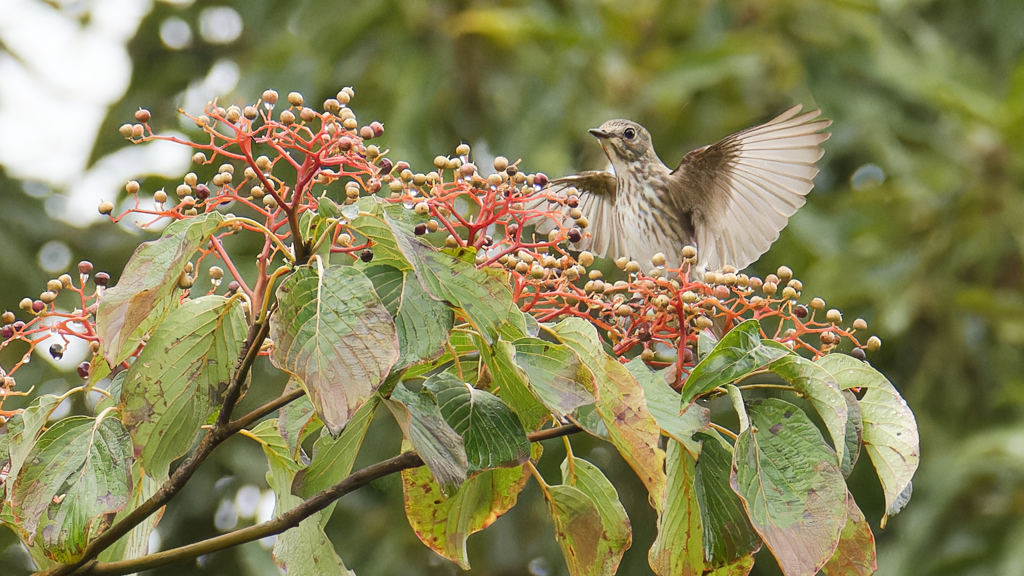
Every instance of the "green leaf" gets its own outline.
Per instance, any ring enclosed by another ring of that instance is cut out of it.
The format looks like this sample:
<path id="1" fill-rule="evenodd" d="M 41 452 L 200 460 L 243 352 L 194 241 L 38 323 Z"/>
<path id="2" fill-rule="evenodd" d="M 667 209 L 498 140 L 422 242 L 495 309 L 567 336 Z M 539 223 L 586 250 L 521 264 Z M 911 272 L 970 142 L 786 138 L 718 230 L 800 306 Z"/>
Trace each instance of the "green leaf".
<path id="1" fill-rule="evenodd" d="M 547 410 L 561 420 L 581 406 L 594 403 L 592 374 L 583 366 L 577 354 L 567 346 L 531 337 L 524 337 L 511 342 L 514 349 L 514 362 L 523 371 L 531 391 Z"/>
<path id="2" fill-rule="evenodd" d="M 714 569 L 704 574 L 704 576 L 747 576 L 752 570 L 754 563 L 754 558 L 752 554 L 741 558 L 732 563 Z"/>
<path id="3" fill-rule="evenodd" d="M 708 408 L 695 404 L 688 405 L 681 415 L 679 411 L 680 395 L 665 381 L 663 372 L 653 372 L 638 356 L 625 365 L 643 388 L 648 409 L 657 422 L 662 431 L 682 444 L 694 459 L 700 455 L 700 443 L 692 438 L 694 434 L 708 429 L 710 422 L 710 412 Z"/>
<path id="4" fill-rule="evenodd" d="M 132 450 L 130 438 L 124 426 L 114 418 L 95 419 L 84 417 L 70 417 L 59 421 L 40 436 L 19 473 L 13 487 L 12 510 L 17 525 L 30 542 L 40 535 L 48 557 L 59 562 L 72 562 L 80 558 L 89 542 L 107 528 L 116 513 L 128 504 L 132 487 Z"/>
<path id="5" fill-rule="evenodd" d="M 714 349 L 719 342 L 710 330 L 702 330 L 698 332 L 697 353 L 698 360 L 702 360 L 708 356 Z"/>
<path id="6" fill-rule="evenodd" d="M 466 451 L 461 437 L 445 420 L 433 399 L 425 390 L 418 393 L 411 392 L 400 383 L 385 403 L 396 419 L 403 431 L 404 436 L 413 446 L 432 473 L 443 493 L 447 495 L 454 494 L 466 478 L 468 465 Z"/>
<path id="7" fill-rule="evenodd" d="M 440 555 L 455 562 L 464 570 L 471 569 L 465 544 L 470 535 L 486 528 L 515 505 L 518 497 L 530 476 L 530 471 L 524 465 L 511 468 L 488 470 L 471 475 L 451 498 L 445 498 L 429 470 L 424 467 L 402 471 L 403 488 L 406 513 L 410 524 L 421 541 Z M 536 443 L 534 459 L 540 458 L 540 445 Z"/>
<path id="8" fill-rule="evenodd" d="M 819 365 L 798 355 L 790 353 L 784 346 L 775 342 L 766 340 L 764 344 L 778 347 L 780 351 L 784 350 L 788 354 L 769 364 L 769 369 L 807 397 L 823 421 L 831 437 L 839 463 L 844 460 L 846 447 L 845 440 L 848 411 L 846 400 L 842 396 L 839 386 L 831 374 Z"/>
<path id="9" fill-rule="evenodd" d="M 812 576 L 833 556 L 842 529 L 846 522 L 846 487 L 834 455 L 810 419 L 796 406 L 778 399 L 763 399 L 747 403 L 752 426 L 741 433 L 736 442 L 731 483 L 733 489 L 742 499 L 752 525 L 771 550 L 786 576 Z"/>
<path id="10" fill-rule="evenodd" d="M 399 357 L 399 344 L 394 322 L 365 275 L 354 267 L 336 267 L 320 271 L 304 266 L 296 269 L 276 290 L 279 308 L 271 318 L 271 336 L 275 344 L 271 358 L 274 364 L 294 376 L 306 391 L 319 416 L 332 434 L 336 436 L 359 407 L 370 398 Z"/>
<path id="11" fill-rule="evenodd" d="M 383 208 L 375 198 L 366 197 L 357 204 L 360 210 L 359 215 L 351 219 L 348 228 L 372 242 L 373 260 L 365 264 L 360 262 L 357 266 L 367 268 L 382 265 L 390 266 L 404 273 L 413 271 L 413 267 L 396 240 L 395 233 L 389 223 L 385 221 Z"/>
<path id="12" fill-rule="evenodd" d="M 305 439 L 322 428 L 323 424 L 317 415 L 307 396 L 303 396 L 279 409 L 277 418 L 279 435 L 285 440 L 293 459 L 301 461 L 302 445 Z M 291 378 L 285 388 L 283 394 L 290 393 L 301 386 Z"/>
<path id="13" fill-rule="evenodd" d="M 150 536 L 164 513 L 164 507 L 156 512 L 134 527 L 129 533 L 122 537 L 113 545 L 102 552 L 99 556 L 100 562 L 110 562 L 140 558 L 149 553 Z M 156 494 L 162 484 L 142 471 L 140 464 L 137 460 L 132 467 L 132 477 L 135 482 L 130 500 L 127 506 L 117 513 L 113 523 L 117 523 L 147 500 Z"/>
<path id="14" fill-rule="evenodd" d="M 451 427 L 462 437 L 468 463 L 468 472 L 472 473 L 481 470 L 519 466 L 528 459 L 530 452 L 530 443 L 517 416 L 496 396 L 486 391 L 477 389 L 448 374 L 439 374 L 428 378 L 423 387 L 433 394 L 442 415 Z"/>
<path id="15" fill-rule="evenodd" d="M 161 238 L 140 244 L 125 267 L 117 284 L 105 290 L 100 300 L 96 313 L 96 333 L 100 340 L 104 356 L 110 366 L 115 366 L 130 356 L 145 335 L 175 303 L 173 298 L 179 276 L 195 252 L 206 243 L 224 220 L 219 212 L 210 212 L 198 216 L 173 222 L 164 229 Z"/>
<path id="16" fill-rule="evenodd" d="M 863 388 L 868 389 L 859 402 L 863 424 L 863 446 L 875 467 L 884 492 L 888 515 L 896 514 L 908 498 L 911 481 L 920 461 L 920 440 L 915 418 L 911 410 L 899 393 L 885 377 L 866 363 L 842 354 L 829 354 L 819 359 L 818 363 L 835 377 L 842 389 Z"/>
<path id="17" fill-rule="evenodd" d="M 763 345 L 759 325 L 756 320 L 748 320 L 735 327 L 718 342 L 714 349 L 693 368 L 683 386 L 681 393 L 683 407 L 689 405 L 695 398 L 720 386 L 735 382 L 754 371 L 763 367 L 791 352 Z"/>
<path id="18" fill-rule="evenodd" d="M 661 576 L 701 576 L 704 568 L 703 528 L 700 509 L 696 493 L 694 456 L 678 442 L 669 439 L 666 460 L 667 474 L 666 499 L 658 518 L 658 534 L 649 552 L 649 562 L 655 573 Z"/>
<path id="19" fill-rule="evenodd" d="M 239 302 L 220 296 L 213 295 L 187 301 L 173 311 L 157 327 L 136 360 L 129 369 L 121 385 L 122 420 L 131 435 L 138 459 L 146 473 L 161 481 L 167 480 L 171 463 L 188 451 L 201 427 L 222 403 L 224 393 L 231 381 L 247 332 L 243 313 Z"/>
<path id="20" fill-rule="evenodd" d="M 8 500 L 12 492 L 14 483 L 26 459 L 35 446 L 37 436 L 47 422 L 51 413 L 62 400 L 60 396 L 52 395 L 41 395 L 33 400 L 29 406 L 22 411 L 11 416 L 4 427 L 6 431 L 3 436 L 6 444 L 3 454 L 0 454 L 7 463 L 0 462 L 0 468 L 6 468 L 6 475 L 2 484 L 0 508 L 3 512 L 3 518 L 10 526 L 15 524 L 9 516 Z"/>
<path id="21" fill-rule="evenodd" d="M 525 335 L 526 327 L 522 312 L 515 306 L 507 282 L 483 270 L 478 270 L 471 262 L 467 262 L 436 249 L 407 232 L 402 224 L 385 212 L 384 216 L 404 257 L 411 263 L 417 276 L 428 293 L 459 310 L 484 337 L 489 345 L 499 337 L 499 329 L 503 322 L 511 322 Z"/>
<path id="22" fill-rule="evenodd" d="M 729 485 L 733 459 L 732 447 L 716 432 L 712 430 L 707 433 L 698 433 L 696 437 L 702 441 L 702 449 L 695 468 L 695 488 L 702 520 L 704 557 L 708 567 L 720 568 L 731 565 L 761 549 L 761 541 L 750 524 L 742 501 Z"/>
<path id="23" fill-rule="evenodd" d="M 877 569 L 875 546 L 874 538 L 870 527 L 863 514 L 855 502 L 853 496 L 848 492 L 846 497 L 847 521 L 841 533 L 839 544 L 833 556 L 820 572 L 820 576 L 868 576 L 874 574 Z"/>
<path id="24" fill-rule="evenodd" d="M 403 300 L 402 295 L 405 283 L 406 273 L 392 266 L 374 263 L 360 268 L 373 285 L 374 289 L 384 306 L 393 317 L 397 315 Z"/>
<path id="25" fill-rule="evenodd" d="M 313 445 L 312 460 L 306 469 L 297 472 L 292 487 L 292 493 L 307 499 L 319 492 L 339 482 L 350 474 L 360 448 L 379 402 L 378 396 L 374 396 L 368 402 L 364 403 L 346 425 L 340 436 L 336 440 L 328 433 L 322 433 Z"/>
<path id="26" fill-rule="evenodd" d="M 557 540 L 562 550 L 571 576 L 589 575 L 602 576 L 615 573 L 624 553 L 631 543 L 631 530 L 629 521 L 620 503 L 614 487 L 595 466 L 581 459 L 573 458 L 571 468 L 568 460 L 562 464 L 563 480 L 566 484 L 545 487 L 545 492 L 555 526 Z"/>
<path id="27" fill-rule="evenodd" d="M 531 389 L 527 374 L 516 363 L 516 348 L 512 343 L 504 340 L 495 341 L 493 346 L 489 346 L 484 338 L 474 335 L 473 339 L 479 352 L 496 392 L 518 416 L 526 429 L 535 430 L 550 417 L 550 412 L 538 399 Z"/>
<path id="28" fill-rule="evenodd" d="M 847 404 L 848 414 L 845 435 L 845 447 L 844 456 L 840 466 L 844 478 L 848 478 L 852 472 L 860 454 L 863 435 L 863 423 L 860 405 L 854 393 L 849 390 L 843 390 L 842 393 Z"/>
<path id="29" fill-rule="evenodd" d="M 627 368 L 603 351 L 602 343 L 593 324 L 579 318 L 571 317 L 550 328 L 558 338 L 577 353 L 586 367 L 590 369 L 594 376 L 596 401 L 595 406 L 608 430 L 610 440 L 648 489 L 650 503 L 657 509 L 661 504 L 665 487 L 664 453 L 658 446 L 660 438 L 660 427 L 648 410 L 643 389 Z"/>
<path id="30" fill-rule="evenodd" d="M 329 518 L 333 505 L 304 519 L 299 525 L 278 535 L 273 548 L 273 557 L 276 564 L 290 575 L 297 576 L 355 576 L 354 572 L 349 571 L 336 553 L 333 545 L 324 533 L 323 526 Z M 250 433 L 261 443 L 269 465 L 267 476 L 268 483 L 276 494 L 275 517 L 302 503 L 302 498 L 290 494 L 295 475 L 302 467 L 291 458 L 289 447 L 277 432 L 278 424 L 273 418 L 259 423 Z"/>

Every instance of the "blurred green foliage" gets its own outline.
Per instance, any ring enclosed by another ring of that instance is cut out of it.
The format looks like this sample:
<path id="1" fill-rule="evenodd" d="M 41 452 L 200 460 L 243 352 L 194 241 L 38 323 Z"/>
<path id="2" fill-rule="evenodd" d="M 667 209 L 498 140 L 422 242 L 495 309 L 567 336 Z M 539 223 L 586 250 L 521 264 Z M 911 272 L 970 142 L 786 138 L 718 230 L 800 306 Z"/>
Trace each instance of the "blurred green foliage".
<path id="1" fill-rule="evenodd" d="M 650 128 L 658 149 L 669 166 L 689 150 L 766 119 L 796 102 L 818 108 L 835 121 L 816 187 L 769 254 L 752 268 L 763 275 L 785 262 L 804 283 L 804 293 L 866 320 L 886 344 L 870 360 L 899 387 L 919 418 L 924 457 L 912 501 L 884 530 L 876 530 L 881 575 L 1018 574 L 1024 545 L 1024 101 L 1024 4 L 1017 0 L 814 0 L 656 1 L 233 0 L 245 27 L 233 44 L 211 46 L 195 35 L 191 46 L 177 52 L 161 45 L 159 29 L 167 17 L 181 18 L 197 30 L 201 11 L 220 3 L 156 4 L 129 46 L 135 68 L 128 93 L 110 112 L 92 154 L 94 160 L 126 144 L 115 131 L 140 105 L 151 109 L 157 129 L 177 129 L 182 92 L 223 58 L 240 66 L 240 85 L 220 103 L 252 103 L 265 88 L 300 92 L 317 104 L 349 84 L 357 90 L 352 106 L 362 121 L 384 121 L 390 156 L 426 170 L 432 158 L 468 141 L 477 154 L 502 154 L 553 176 L 604 166 L 605 159 L 586 130 L 614 117 L 632 118 Z M 107 224 L 80 230 L 48 220 L 42 204 L 0 173 L 1 307 L 14 309 L 22 296 L 39 293 L 47 277 L 34 263 L 39 244 L 56 237 L 115 277 L 141 237 Z M 342 557 L 361 576 L 384 574 L 456 574 L 458 570 L 420 545 L 403 517 L 399 480 L 391 477 L 342 500 L 328 530 Z M 259 448 L 241 437 L 221 448 L 170 507 L 160 527 L 164 549 L 215 534 L 214 510 L 245 482 L 266 487 Z M 512 513 L 469 541 L 474 574 L 562 574 L 565 569 L 535 486 L 529 487 Z M 579 438 L 576 453 L 608 469 L 634 522 L 634 542 L 619 573 L 649 574 L 645 555 L 654 536 L 653 517 L 637 479 L 608 446 Z M 276 574 L 267 552 L 254 543 L 208 557 L 190 569 L 195 573 Z M 398 432 L 383 414 L 374 424 L 360 462 L 369 463 L 398 451 Z M 877 480 L 863 464 L 853 478 L 854 494 L 875 527 L 883 509 Z M 19 372 L 20 383 L 71 384 L 74 378 L 36 361 Z M 251 404 L 273 396 L 283 386 L 257 370 Z M 552 443 L 542 472 L 555 478 L 561 446 Z M 776 574 L 769 554 L 760 554 L 754 574 Z M 0 553 L 0 563 L 13 567 L 25 564 L 14 549 Z M 0 529 L 0 550 L 16 542 L 10 531 Z M 142 187 L 150 192 L 170 183 L 150 178 Z M 189 567 L 171 566 L 155 574 L 182 574 Z M 17 351 L 4 351 L 0 361 L 8 366 Z"/>

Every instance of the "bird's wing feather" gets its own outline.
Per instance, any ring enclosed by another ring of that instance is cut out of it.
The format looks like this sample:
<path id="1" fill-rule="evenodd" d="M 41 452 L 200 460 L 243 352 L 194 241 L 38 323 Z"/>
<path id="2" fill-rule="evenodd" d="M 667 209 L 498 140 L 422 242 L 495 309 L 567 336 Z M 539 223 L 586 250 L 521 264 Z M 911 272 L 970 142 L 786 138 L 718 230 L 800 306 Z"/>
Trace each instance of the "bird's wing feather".
<path id="1" fill-rule="evenodd" d="M 590 251 L 600 257 L 616 257 L 625 253 L 623 237 L 618 233 L 614 209 L 616 189 L 616 176 L 609 171 L 586 171 L 579 174 L 556 179 L 551 182 L 551 190 L 556 192 L 572 187 L 579 191 L 579 203 L 577 207 L 589 222 L 582 240 L 574 245 L 574 249 Z M 537 233 L 545 234 L 555 227 L 554 221 L 548 219 L 537 226 Z M 567 227 L 574 225 L 574 220 L 566 216 L 562 224 Z"/>
<path id="2" fill-rule="evenodd" d="M 818 172 L 815 162 L 821 158 L 823 151 L 820 146 L 831 134 L 821 132 L 831 124 L 831 120 L 819 119 L 819 110 L 797 115 L 802 107 L 798 104 L 767 123 L 734 134 L 715 144 L 688 153 L 673 174 L 686 179 L 687 189 L 701 191 L 694 217 L 698 248 L 698 269 L 717 269 L 729 264 L 741 269 L 754 261 L 770 247 L 795 211 L 805 203 L 805 196 L 813 187 L 813 178 Z"/>

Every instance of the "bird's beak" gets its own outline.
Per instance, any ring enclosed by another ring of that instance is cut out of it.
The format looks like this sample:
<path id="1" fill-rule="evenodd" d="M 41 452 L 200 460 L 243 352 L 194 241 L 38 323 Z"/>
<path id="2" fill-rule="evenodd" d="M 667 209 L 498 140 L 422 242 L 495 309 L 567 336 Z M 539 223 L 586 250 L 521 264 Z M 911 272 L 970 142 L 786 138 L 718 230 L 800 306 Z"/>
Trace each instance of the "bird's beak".
<path id="1" fill-rule="evenodd" d="M 596 128 L 589 130 L 590 134 L 600 139 L 608 139 L 612 137 L 612 134 L 600 129 Z"/>

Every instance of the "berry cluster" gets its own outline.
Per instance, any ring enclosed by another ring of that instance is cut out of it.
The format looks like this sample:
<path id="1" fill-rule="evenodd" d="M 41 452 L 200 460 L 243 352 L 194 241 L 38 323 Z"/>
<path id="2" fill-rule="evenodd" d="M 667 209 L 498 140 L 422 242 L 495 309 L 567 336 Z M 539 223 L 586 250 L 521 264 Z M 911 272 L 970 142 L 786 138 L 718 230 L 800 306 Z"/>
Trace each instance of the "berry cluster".
<path id="1" fill-rule="evenodd" d="M 347 87 L 323 103 L 321 112 L 307 106 L 297 91 L 286 95 L 287 107 L 279 106 L 279 93 L 268 89 L 256 105 L 222 107 L 211 101 L 201 116 L 189 116 L 205 137 L 197 143 L 153 132 L 150 112 L 141 108 L 135 115 L 137 123 L 120 126 L 120 133 L 133 143 L 164 139 L 194 148 L 196 171 L 186 174 L 171 196 L 164 189 L 152 192 L 153 208 L 142 206 L 140 182 L 128 181 L 124 190 L 136 200 L 133 208 L 115 215 L 113 202 L 102 201 L 97 209 L 115 222 L 130 214 L 143 216 L 143 228 L 163 219 L 185 220 L 206 212 L 234 210 L 248 215 L 224 214 L 224 224 L 177 279 L 182 298 L 187 297 L 203 260 L 209 256 L 223 263 L 207 267 L 214 294 L 228 275 L 226 291 L 265 305 L 281 272 L 268 272 L 275 258 L 300 265 L 327 242 L 331 251 L 369 262 L 373 257 L 373 242 L 354 243 L 359 234 L 332 208 L 371 195 L 407 208 L 421 217 L 413 232 L 436 245 L 474 251 L 476 266 L 504 271 L 519 307 L 543 323 L 571 315 L 585 318 L 604 331 L 620 360 L 637 355 L 654 366 L 692 366 L 699 330 L 715 327 L 720 334 L 744 319 L 757 318 L 772 339 L 819 356 L 848 343 L 857 358 L 881 345 L 876 336 L 861 342 L 855 334 L 867 328 L 860 318 L 844 329 L 839 310 L 826 310 L 818 297 L 803 305 L 798 303 L 803 287 L 786 266 L 762 280 L 727 268 L 694 280 L 690 268 L 696 261 L 696 249 L 685 246 L 683 269 L 665 269 L 665 258 L 659 254 L 651 264 L 619 259 L 620 278 L 613 281 L 594 268 L 594 255 L 572 249 L 586 235 L 589 223 L 580 210 L 577 190 L 549 186 L 545 174 L 521 171 L 518 163 L 498 156 L 484 172 L 471 161 L 469 145 L 458 145 L 453 156 L 437 156 L 430 171 L 414 173 L 407 162 L 388 159 L 388 150 L 367 142 L 385 134 L 383 125 L 376 121 L 361 126 L 348 105 L 355 92 Z M 25 298 L 20 308 L 32 318 L 21 322 L 10 312 L 3 313 L 1 349 L 20 341 L 29 344 L 23 359 L 2 376 L 2 394 L 14 393 L 13 373 L 29 358 L 35 346 L 51 334 L 59 334 L 65 343 L 51 347 L 50 353 L 59 358 L 74 337 L 87 343 L 94 357 L 98 349 L 94 328 L 96 304 L 111 277 L 102 271 L 91 276 L 95 291 L 86 291 L 93 265 L 81 262 L 77 286 L 68 274 L 50 281 L 38 299 Z M 224 247 L 223 237 L 245 231 L 261 234 L 265 241 L 254 278 L 243 279 Z M 61 290 L 78 294 L 73 312 L 61 312 L 54 303 Z M 323 229 L 300 225 L 307 212 L 332 215 Z M 90 362 L 78 367 L 83 378 L 89 378 Z M 213 175 L 202 180 L 197 172 Z M 551 232 L 537 234 L 538 226 Z"/>

